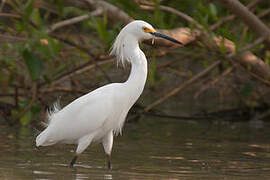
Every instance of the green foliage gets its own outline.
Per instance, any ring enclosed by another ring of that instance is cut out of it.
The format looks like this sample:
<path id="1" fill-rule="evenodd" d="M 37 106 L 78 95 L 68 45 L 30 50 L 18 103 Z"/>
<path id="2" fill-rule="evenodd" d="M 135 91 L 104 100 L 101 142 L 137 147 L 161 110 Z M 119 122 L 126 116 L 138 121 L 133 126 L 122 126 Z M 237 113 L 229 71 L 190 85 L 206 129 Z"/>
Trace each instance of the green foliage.
<path id="1" fill-rule="evenodd" d="M 151 88 L 152 87 L 155 85 L 156 79 L 156 58 L 154 55 L 151 60 L 151 64 L 148 75 L 148 82 Z"/>
<path id="2" fill-rule="evenodd" d="M 135 18 L 136 20 L 138 15 L 138 14 L 143 15 L 137 12 L 140 11 L 140 7 L 139 9 L 137 5 L 135 2 L 136 1 L 124 0 L 109 0 L 107 1 L 115 5 L 122 10 L 123 10 L 130 15 L 130 16 Z"/>
<path id="3" fill-rule="evenodd" d="M 63 3 L 62 0 L 55 0 L 58 7 L 58 12 L 61 14 L 59 15 L 63 15 L 64 9 Z"/>
<path id="4" fill-rule="evenodd" d="M 243 96 L 249 97 L 251 95 L 252 91 L 253 88 L 251 84 L 247 83 L 245 83 L 243 87 L 239 90 L 239 94 L 241 94 Z"/>
<path id="5" fill-rule="evenodd" d="M 29 111 L 26 112 L 19 120 L 21 125 L 25 126 L 29 124 L 33 121 L 33 119 L 38 117 L 41 111 L 41 106 L 38 104 L 34 104 Z M 23 100 L 19 102 L 19 107 L 18 109 L 14 109 L 12 112 L 13 117 L 17 117 L 24 109 L 30 102 L 30 100 Z"/>
<path id="6" fill-rule="evenodd" d="M 270 51 L 269 50 L 265 52 L 265 57 L 264 60 L 265 58 L 265 63 L 269 65 L 267 66 L 270 66 Z"/>
<path id="7" fill-rule="evenodd" d="M 96 45 L 101 46 L 101 49 L 103 49 L 106 51 L 108 51 L 110 47 L 111 46 L 113 41 L 119 32 L 120 30 L 119 25 L 116 24 L 113 28 L 109 28 L 108 25 L 108 19 L 106 14 L 104 14 L 102 18 L 91 18 L 91 22 L 89 22 L 89 28 L 91 28 L 95 30 L 96 31 L 99 38 L 100 39 L 101 39 L 103 43 L 102 44 L 98 44 Z M 93 43 L 97 43 L 98 42 L 92 41 Z M 105 44 L 105 49 L 104 47 Z"/>
<path id="8" fill-rule="evenodd" d="M 221 56 L 222 54 L 223 58 L 225 58 L 227 54 L 226 53 L 226 49 L 224 43 L 224 38 L 222 38 L 219 48 L 220 48 Z"/>
<path id="9" fill-rule="evenodd" d="M 107 17 L 105 14 L 102 19 L 100 18 L 95 19 L 95 25 L 97 26 L 95 26 L 99 36 L 106 44 L 108 42 L 109 34 L 107 30 L 107 26 L 108 20 L 107 22 Z"/>
<path id="10" fill-rule="evenodd" d="M 31 87 L 31 83 L 46 84 L 50 84 L 54 80 L 64 75 L 81 64 L 93 59 L 84 50 L 74 47 L 68 43 L 55 38 L 56 35 L 71 42 L 85 47 L 96 57 L 107 55 L 110 47 L 112 43 L 122 26 L 121 22 L 113 21 L 109 21 L 111 14 L 103 14 L 103 16 L 91 18 L 82 22 L 62 28 L 51 34 L 47 34 L 48 27 L 53 24 L 71 18 L 88 13 L 89 9 L 80 9 L 76 7 L 65 6 L 65 0 L 49 0 L 45 2 L 55 8 L 50 9 L 34 6 L 35 0 L 14 0 L 5 5 L 11 13 L 21 15 L 21 18 L 10 18 L 0 23 L 1 34 L 5 36 L 19 37 L 13 41 L 5 41 L 1 42 L 0 71 L 0 84 L 5 93 L 14 93 L 14 85 L 25 86 L 28 92 Z M 206 0 L 170 1 L 152 0 L 147 1 L 153 3 L 154 11 L 146 11 L 139 8 L 137 1 L 115 0 L 108 0 L 107 2 L 112 3 L 135 19 L 141 19 L 150 23 L 155 27 L 159 29 L 171 29 L 177 27 L 189 27 L 194 28 L 194 26 L 175 15 L 160 9 L 159 5 L 163 5 L 174 8 L 192 17 L 202 25 L 206 31 L 210 32 L 209 27 L 232 13 L 220 4 L 214 1 Z M 254 41 L 257 36 L 242 23 L 239 20 L 229 21 L 223 24 L 212 33 L 217 36 L 221 36 L 235 42 L 236 52 L 246 45 Z M 178 56 L 183 56 L 182 52 L 189 54 L 190 63 L 197 63 L 206 68 L 215 60 L 226 57 L 228 53 L 224 44 L 224 39 L 222 39 L 219 49 L 218 55 L 208 50 L 203 42 L 196 42 L 199 47 L 196 51 L 193 46 L 187 47 L 180 53 L 177 49 Z M 157 87 L 164 79 L 157 70 L 158 59 L 153 55 L 149 68 L 148 84 L 152 87 Z M 30 124 L 32 119 L 36 117 L 40 111 L 41 107 L 38 101 L 23 116 L 19 121 L 23 125 Z M 11 112 L 15 118 L 31 101 L 31 96 L 21 96 L 19 99 L 19 107 Z M 263 45 L 259 45 L 252 49 L 252 50 L 264 58 L 265 62 L 270 66 L 270 54 Z M 255 88 L 248 83 L 240 88 L 238 95 L 245 97 L 251 97 Z M 268 8 L 263 6 L 258 6 L 255 12 L 261 13 Z M 99 83 L 104 77 L 91 73 Z M 231 66 L 230 61 L 224 61 L 222 66 L 226 68 Z M 105 72 L 110 71 L 111 65 L 106 67 L 102 67 Z M 187 70 L 189 77 L 193 76 L 193 70 Z M 181 65 L 177 64 L 176 67 L 169 67 L 175 69 Z M 221 72 L 211 74 L 217 76 Z M 251 1 L 245 0 L 245 5 Z M 152 52 L 146 52 L 149 54 L 155 54 Z"/>
<path id="11" fill-rule="evenodd" d="M 217 14 L 217 9 L 215 5 L 216 4 L 210 3 L 209 6 L 210 11 L 210 15 L 211 15 L 213 19 L 217 20 L 218 19 Z"/>
<path id="12" fill-rule="evenodd" d="M 41 25 L 42 21 L 40 16 L 40 12 L 38 8 L 34 8 L 33 10 L 33 14 L 32 12 L 31 18 L 32 22 L 39 26 Z"/>
<path id="13" fill-rule="evenodd" d="M 32 80 L 35 81 L 39 80 L 42 73 L 43 68 L 42 61 L 37 55 L 27 50 L 25 50 L 24 49 L 23 54 L 24 61 L 27 67 L 29 73 Z"/>
<path id="14" fill-rule="evenodd" d="M 23 18 L 26 23 L 30 22 L 29 21 L 29 19 L 33 11 L 33 8 L 34 0 L 28 0 L 24 6 L 23 9 L 24 15 L 23 13 Z"/>

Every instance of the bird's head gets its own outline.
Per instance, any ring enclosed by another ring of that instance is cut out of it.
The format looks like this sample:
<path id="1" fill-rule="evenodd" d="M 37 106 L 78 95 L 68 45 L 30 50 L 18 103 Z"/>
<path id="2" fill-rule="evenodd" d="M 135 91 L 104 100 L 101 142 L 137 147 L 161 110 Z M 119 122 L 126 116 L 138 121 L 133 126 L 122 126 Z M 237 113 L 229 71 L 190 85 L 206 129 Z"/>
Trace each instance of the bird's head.
<path id="1" fill-rule="evenodd" d="M 157 32 L 156 31 L 149 23 L 139 20 L 135 20 L 137 21 L 134 21 L 125 26 L 123 29 L 124 32 L 127 33 L 131 34 L 140 41 L 146 39 L 150 39 L 154 37 L 150 34 L 153 32 Z"/>
<path id="2" fill-rule="evenodd" d="M 139 41 L 147 39 L 152 39 L 156 38 L 156 37 L 165 39 L 178 44 L 182 44 L 182 43 L 172 38 L 160 33 L 156 32 L 156 30 L 148 23 L 144 21 L 140 20 L 135 20 L 128 24 L 121 30 L 114 43 L 111 49 L 111 51 L 110 55 L 116 55 L 117 58 L 123 65 L 125 60 L 124 50 L 125 46 L 124 41 L 125 37 L 133 37 L 133 39 L 129 38 L 128 40 L 134 40 Z"/>
<path id="3" fill-rule="evenodd" d="M 148 23 L 144 21 L 140 20 L 136 20 L 132 22 L 125 26 L 122 30 L 125 34 L 133 34 L 139 41 L 142 40 L 148 39 L 152 39 L 156 37 L 165 39 L 173 42 L 178 44 L 182 44 L 182 43 L 174 39 L 163 34 L 159 33 Z"/>

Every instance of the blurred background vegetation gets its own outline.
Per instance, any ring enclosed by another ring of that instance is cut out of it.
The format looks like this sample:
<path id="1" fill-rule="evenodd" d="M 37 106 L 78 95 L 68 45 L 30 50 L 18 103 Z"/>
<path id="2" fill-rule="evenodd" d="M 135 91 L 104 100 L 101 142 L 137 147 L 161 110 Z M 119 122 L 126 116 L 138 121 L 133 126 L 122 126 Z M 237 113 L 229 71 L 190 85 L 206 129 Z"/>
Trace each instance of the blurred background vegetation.
<path id="1" fill-rule="evenodd" d="M 226 39 L 233 43 L 235 50 L 233 56 L 246 47 L 252 53 L 264 63 L 265 69 L 269 68 L 270 62 L 270 56 L 269 43 L 262 41 L 254 44 L 259 36 L 240 18 L 235 17 L 230 10 L 218 1 L 204 0 L 155 0 L 149 1 L 129 0 L 110 0 L 106 1 L 84 0 L 2 0 L 0 4 L 0 109 L 1 121 L 12 125 L 24 125 L 35 124 L 46 118 L 46 112 L 56 100 L 61 100 L 62 107 L 72 100 L 94 89 L 110 82 L 124 82 L 129 74 L 129 67 L 124 68 L 116 67 L 113 57 L 108 56 L 109 48 L 122 27 L 129 21 L 133 19 L 140 19 L 148 22 L 158 29 L 166 29 L 170 33 L 180 27 L 179 31 L 188 29 L 194 32 L 199 29 L 205 37 L 222 37 L 222 42 Z M 219 44 L 215 51 L 208 43 L 212 41 L 207 42 L 200 37 L 189 42 L 181 36 L 177 38 L 186 44 L 182 47 L 176 47 L 169 45 L 161 46 L 158 42 L 153 46 L 146 42 L 141 45 L 149 60 L 149 74 L 146 89 L 139 101 L 132 110 L 133 119 L 146 115 L 160 116 L 183 119 L 224 119 L 231 120 L 265 118 L 269 117 L 270 99 L 270 84 L 269 77 L 252 72 L 252 67 L 246 64 L 244 66 L 228 58 L 229 53 L 226 49 L 224 43 Z M 240 0 L 242 4 L 248 7 L 269 28 L 270 16 L 270 2 L 257 0 Z M 172 11 L 172 9 L 193 18 L 192 22 L 182 18 Z M 212 64 L 218 62 L 216 67 L 211 69 Z M 171 8 L 168 12 L 165 7 Z"/>

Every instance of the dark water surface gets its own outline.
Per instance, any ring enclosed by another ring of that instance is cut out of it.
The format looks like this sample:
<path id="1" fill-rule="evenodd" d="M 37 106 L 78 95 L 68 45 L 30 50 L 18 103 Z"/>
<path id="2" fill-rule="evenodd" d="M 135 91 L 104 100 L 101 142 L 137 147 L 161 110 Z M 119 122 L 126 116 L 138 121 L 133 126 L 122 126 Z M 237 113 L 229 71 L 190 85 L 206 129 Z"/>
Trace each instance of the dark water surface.
<path id="1" fill-rule="evenodd" d="M 37 132 L 28 128 L 14 129 L 4 126 L 0 126 L 0 179 L 11 180 L 40 179 L 38 180 L 53 179 L 145 179 L 159 179 L 182 180 L 203 179 L 207 180 L 222 179 L 234 180 L 259 179 L 270 179 L 270 123 L 261 123 L 256 129 L 254 126 L 259 124 L 243 123 L 212 123 L 212 124 L 189 121 L 187 122 L 146 118 L 137 123 L 127 124 L 124 129 L 123 136 L 116 137 L 113 149 L 112 159 L 113 167 L 112 171 L 107 170 L 105 166 L 105 158 L 102 146 L 100 144 L 91 146 L 80 156 L 74 170 L 68 167 L 69 163 L 72 158 L 75 146 L 71 145 L 58 145 L 36 149 L 34 145 L 34 138 Z"/>

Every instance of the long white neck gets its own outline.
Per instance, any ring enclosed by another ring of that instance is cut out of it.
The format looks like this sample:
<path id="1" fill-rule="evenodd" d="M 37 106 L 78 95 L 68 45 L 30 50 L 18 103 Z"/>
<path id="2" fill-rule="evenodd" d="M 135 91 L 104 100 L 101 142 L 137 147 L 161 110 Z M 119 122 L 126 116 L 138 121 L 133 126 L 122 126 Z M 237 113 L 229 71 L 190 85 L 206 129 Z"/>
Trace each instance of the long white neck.
<path id="1" fill-rule="evenodd" d="M 144 88 L 147 76 L 147 62 L 146 58 L 144 54 L 139 47 L 139 44 L 137 39 L 131 36 L 128 37 L 127 36 L 123 42 L 125 57 L 128 57 L 131 63 L 131 71 L 128 79 L 124 84 L 125 87 L 130 99 L 130 104 L 133 105 L 139 97 L 141 94 Z"/>

